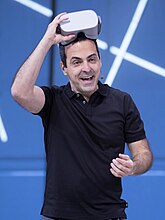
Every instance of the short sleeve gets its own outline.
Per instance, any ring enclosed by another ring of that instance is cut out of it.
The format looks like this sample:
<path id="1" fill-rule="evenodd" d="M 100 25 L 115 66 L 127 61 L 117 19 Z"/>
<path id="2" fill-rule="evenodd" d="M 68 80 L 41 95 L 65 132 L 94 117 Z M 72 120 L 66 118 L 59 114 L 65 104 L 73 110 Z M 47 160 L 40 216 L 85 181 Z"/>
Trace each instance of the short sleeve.
<path id="1" fill-rule="evenodd" d="M 144 139 L 145 138 L 146 138 L 144 127 L 144 124 L 142 120 L 139 112 L 135 104 L 130 95 L 127 94 L 125 97 L 124 101 L 125 119 L 125 139 L 126 143 L 129 143 Z"/>
<path id="2" fill-rule="evenodd" d="M 43 107 L 39 113 L 36 114 L 38 115 L 42 118 L 46 118 L 48 116 L 51 109 L 51 107 L 53 99 L 53 93 L 50 87 L 45 86 L 41 86 L 41 88 L 43 91 L 45 95 L 45 103 Z"/>

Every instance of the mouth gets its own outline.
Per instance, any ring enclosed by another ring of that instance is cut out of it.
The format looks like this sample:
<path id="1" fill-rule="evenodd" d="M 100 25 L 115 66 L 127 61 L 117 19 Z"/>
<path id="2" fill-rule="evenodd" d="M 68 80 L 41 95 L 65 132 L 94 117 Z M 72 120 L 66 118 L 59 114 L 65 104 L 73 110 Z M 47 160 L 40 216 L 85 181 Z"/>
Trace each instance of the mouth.
<path id="1" fill-rule="evenodd" d="M 87 76 L 79 78 L 84 82 L 91 82 L 94 78 L 94 76 Z"/>

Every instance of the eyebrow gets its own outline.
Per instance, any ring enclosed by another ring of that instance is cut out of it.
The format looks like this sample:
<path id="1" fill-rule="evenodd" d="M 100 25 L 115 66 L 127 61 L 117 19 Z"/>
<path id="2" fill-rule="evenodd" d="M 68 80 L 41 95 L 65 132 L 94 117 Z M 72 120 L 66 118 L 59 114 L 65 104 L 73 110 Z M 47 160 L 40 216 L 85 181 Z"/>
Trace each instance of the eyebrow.
<path id="1" fill-rule="evenodd" d="M 96 55 L 98 54 L 94 53 L 90 55 L 86 58 L 88 59 L 94 56 L 98 56 Z M 75 59 L 80 60 L 82 59 L 79 57 L 75 57 L 77 56 L 73 57 L 72 56 L 71 60 Z"/>
<path id="2" fill-rule="evenodd" d="M 77 59 L 81 60 L 81 58 L 79 57 L 75 57 L 77 56 L 73 57 L 72 56 L 71 60 Z"/>
<path id="3" fill-rule="evenodd" d="M 89 58 L 93 56 L 98 56 L 96 55 L 98 54 L 94 53 L 90 55 L 86 58 Z"/>

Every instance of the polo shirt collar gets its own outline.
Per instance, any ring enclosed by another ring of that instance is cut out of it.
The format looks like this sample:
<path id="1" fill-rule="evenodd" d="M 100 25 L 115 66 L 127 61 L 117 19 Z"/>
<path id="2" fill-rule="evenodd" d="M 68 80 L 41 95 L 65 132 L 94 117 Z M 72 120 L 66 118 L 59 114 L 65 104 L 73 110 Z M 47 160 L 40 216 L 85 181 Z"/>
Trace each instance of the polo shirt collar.
<path id="1" fill-rule="evenodd" d="M 108 92 L 107 87 L 107 85 L 102 84 L 99 80 L 98 83 L 98 87 L 99 87 L 96 92 L 97 93 L 98 93 L 103 96 L 107 96 Z M 75 96 L 77 94 L 71 90 L 71 87 L 69 82 L 65 87 L 64 90 L 68 97 L 71 98 Z"/>
<path id="2" fill-rule="evenodd" d="M 104 84 L 102 84 L 99 80 L 98 83 L 98 87 L 99 87 L 97 91 L 95 92 L 101 93 L 99 94 L 106 97 L 108 94 L 108 88 L 107 90 L 108 85 Z"/>

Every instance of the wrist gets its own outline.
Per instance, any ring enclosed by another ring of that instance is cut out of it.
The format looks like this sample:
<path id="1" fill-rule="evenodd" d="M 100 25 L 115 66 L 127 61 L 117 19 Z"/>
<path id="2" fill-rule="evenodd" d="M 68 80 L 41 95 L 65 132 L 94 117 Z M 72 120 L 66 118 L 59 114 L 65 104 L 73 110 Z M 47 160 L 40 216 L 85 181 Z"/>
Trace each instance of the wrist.
<path id="1" fill-rule="evenodd" d="M 44 35 L 39 44 L 40 47 L 42 51 L 47 53 L 52 46 L 53 45 L 53 41 L 48 37 L 45 35 Z"/>

